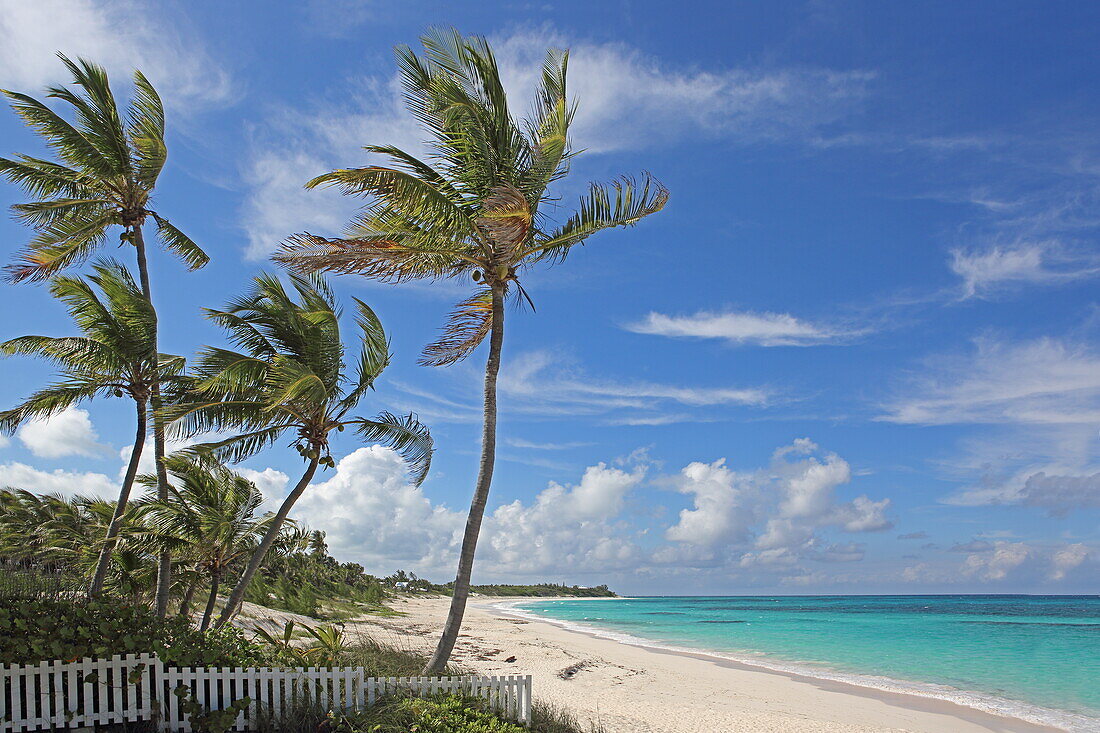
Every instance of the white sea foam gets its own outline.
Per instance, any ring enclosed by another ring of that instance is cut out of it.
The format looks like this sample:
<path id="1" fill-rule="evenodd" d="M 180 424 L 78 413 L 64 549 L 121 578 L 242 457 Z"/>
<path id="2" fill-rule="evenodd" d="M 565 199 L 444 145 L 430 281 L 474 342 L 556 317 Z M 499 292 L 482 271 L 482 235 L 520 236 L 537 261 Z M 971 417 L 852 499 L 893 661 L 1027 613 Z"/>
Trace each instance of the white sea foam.
<path id="1" fill-rule="evenodd" d="M 771 671 L 860 686 L 887 692 L 922 696 L 957 704 L 995 715 L 1009 717 L 1079 733 L 1100 733 L 1100 719 L 1066 711 L 1052 709 L 982 693 L 963 690 L 946 685 L 900 680 L 883 676 L 865 675 L 839 671 L 814 663 L 779 660 L 764 653 L 752 654 L 734 654 L 659 642 L 589 624 L 562 620 L 540 615 L 518 607 L 518 604 L 536 602 L 530 599 L 494 603 L 489 607 L 504 615 L 553 624 L 567 630 L 586 634 L 630 645 L 677 653 L 697 655 L 756 667 Z"/>

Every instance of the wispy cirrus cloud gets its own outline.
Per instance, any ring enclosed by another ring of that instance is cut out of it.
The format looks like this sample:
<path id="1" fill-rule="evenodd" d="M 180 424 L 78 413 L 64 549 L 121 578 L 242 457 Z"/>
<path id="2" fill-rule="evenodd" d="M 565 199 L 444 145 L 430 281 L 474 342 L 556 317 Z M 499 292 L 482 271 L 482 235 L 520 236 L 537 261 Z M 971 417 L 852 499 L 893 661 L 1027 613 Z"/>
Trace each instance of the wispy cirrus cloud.
<path id="1" fill-rule="evenodd" d="M 967 355 L 935 359 L 928 363 L 926 375 L 919 376 L 896 398 L 885 405 L 880 420 L 906 424 L 934 425 L 957 424 L 1094 424 L 1100 421 L 1100 356 L 1090 346 L 1053 338 L 1043 338 L 1021 342 L 1013 342 L 991 337 L 975 339 L 973 351 Z"/>
<path id="2" fill-rule="evenodd" d="M 956 248 L 951 251 L 950 268 L 962 281 L 962 298 L 987 297 L 1011 288 L 1027 285 L 1052 285 L 1100 275 L 1100 257 L 1082 253 L 1071 253 L 1054 241 L 1036 242 L 1024 242 L 1006 246 L 996 245 L 983 248 Z"/>
<path id="3" fill-rule="evenodd" d="M 1081 507 L 1100 506 L 1100 462 L 1096 461 L 1097 436 L 1095 427 L 1100 421 L 1100 355 L 1088 344 L 1064 339 L 1044 338 L 1017 342 L 989 336 L 976 339 L 971 353 L 927 361 L 924 373 L 915 377 L 896 398 L 885 405 L 879 420 L 912 425 L 984 425 L 993 435 L 963 441 L 961 458 L 943 462 L 946 469 L 967 481 L 963 487 L 943 499 L 944 503 L 967 506 L 1019 504 L 1044 508 L 1056 515 Z"/>
<path id="4" fill-rule="evenodd" d="M 580 101 L 573 128 L 574 145 L 592 154 L 639 149 L 705 137 L 739 143 L 809 140 L 821 128 L 846 117 L 861 105 L 875 76 L 866 70 L 810 68 L 722 68 L 703 70 L 676 67 L 622 43 L 597 43 L 568 36 L 552 28 L 538 28 L 491 37 L 506 88 L 518 114 L 524 113 L 539 80 L 544 53 L 551 47 L 570 48 L 570 94 Z M 355 202 L 319 192 L 301 193 L 302 183 L 327 170 L 365 163 L 364 144 L 392 144 L 419 155 L 423 150 L 423 134 L 402 106 L 400 86 L 391 75 L 347 80 L 337 100 L 272 112 L 264 128 L 256 130 L 252 153 L 243 170 L 250 190 L 242 210 L 249 259 L 263 259 L 289 234 L 309 228 L 320 234 L 336 234 L 355 208 Z M 323 8 L 343 7 L 343 3 L 321 3 Z"/>
<path id="5" fill-rule="evenodd" d="M 701 311 L 691 315 L 676 316 L 652 312 L 640 320 L 626 325 L 626 330 L 637 333 L 678 338 L 721 339 L 733 345 L 783 346 L 808 346 L 832 343 L 843 343 L 865 334 L 868 330 L 815 323 L 784 313 L 741 311 Z"/>
<path id="6" fill-rule="evenodd" d="M 764 387 L 711 387 L 674 385 L 639 381 L 617 381 L 588 375 L 562 361 L 561 356 L 545 351 L 533 351 L 513 357 L 502 371 L 499 382 L 501 391 L 508 396 L 509 410 L 543 416 L 595 416 L 616 422 L 629 421 L 633 424 L 665 424 L 671 407 L 678 414 L 692 411 L 685 408 L 748 407 L 764 407 L 776 396 L 771 389 Z"/>

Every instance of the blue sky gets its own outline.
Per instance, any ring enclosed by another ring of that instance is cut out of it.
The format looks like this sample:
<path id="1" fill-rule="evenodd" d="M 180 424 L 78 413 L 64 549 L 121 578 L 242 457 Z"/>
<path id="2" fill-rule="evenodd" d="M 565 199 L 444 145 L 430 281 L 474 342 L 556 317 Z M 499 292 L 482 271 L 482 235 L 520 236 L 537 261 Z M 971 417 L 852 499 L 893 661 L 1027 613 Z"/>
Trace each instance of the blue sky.
<path id="1" fill-rule="evenodd" d="M 601 234 L 561 266 L 525 274 L 538 312 L 510 312 L 501 395 L 501 449 L 477 574 L 481 580 L 604 582 L 632 593 L 1094 592 L 1100 576 L 1100 251 L 1099 6 L 1083 3 L 533 3 L 215 2 L 153 3 L 0 0 L 0 86 L 31 92 L 64 79 L 55 50 L 107 64 L 122 91 L 129 68 L 140 66 L 169 102 L 170 160 L 158 189 L 157 208 L 202 245 L 214 261 L 197 274 L 158 254 L 152 261 L 164 350 L 187 355 L 222 338 L 198 313 L 240 291 L 282 238 L 297 231 L 336 234 L 357 202 L 299 186 L 322 171 L 365 163 L 362 144 L 392 143 L 418 150 L 421 136 L 399 107 L 391 48 L 439 24 L 491 37 L 520 112 L 545 47 L 571 47 L 570 86 L 579 103 L 574 144 L 585 151 L 560 189 L 564 213 L 588 180 L 649 170 L 673 192 L 667 209 L 634 229 Z M 438 448 L 431 476 L 420 490 L 408 486 L 393 454 L 341 437 L 338 464 L 311 487 L 295 515 L 328 533 L 334 553 L 383 573 L 400 566 L 441 580 L 449 578 L 477 463 L 481 355 L 448 370 L 416 367 L 415 357 L 465 290 L 458 284 L 387 287 L 347 278 L 334 282 L 341 296 L 367 299 L 392 333 L 395 362 L 363 410 L 413 410 L 432 426 Z M 112 493 L 131 437 L 129 406 L 103 402 L 26 429 L 0 444 L 0 483 L 48 491 Z M 40 287 L 0 285 L 1 337 L 68 332 L 62 310 Z M 274 500 L 301 468 L 296 452 L 280 446 L 244 464 Z M 0 403 L 13 404 L 46 377 L 41 364 L 11 359 L 0 365 Z M 1 154 L 40 151 L 32 135 L 10 114 L 0 115 Z M 26 241 L 27 233 L 7 218 L 0 225 L 5 258 Z M 0 205 L 23 200 L 5 184 Z"/>

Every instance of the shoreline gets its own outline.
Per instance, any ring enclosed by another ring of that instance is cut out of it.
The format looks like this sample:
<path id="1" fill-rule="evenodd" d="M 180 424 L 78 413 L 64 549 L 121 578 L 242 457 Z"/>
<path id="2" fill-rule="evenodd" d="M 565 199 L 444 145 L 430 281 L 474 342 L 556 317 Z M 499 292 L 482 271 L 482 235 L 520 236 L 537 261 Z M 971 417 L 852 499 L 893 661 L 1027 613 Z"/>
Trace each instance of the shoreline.
<path id="1" fill-rule="evenodd" d="M 882 676 L 839 672 L 826 667 L 816 669 L 795 663 L 743 657 L 710 650 L 672 645 L 621 632 L 602 629 L 596 626 L 550 618 L 528 610 L 514 608 L 517 604 L 546 601 L 592 600 L 591 599 L 555 598 L 514 600 L 501 598 L 482 608 L 489 611 L 555 627 L 567 632 L 646 650 L 653 653 L 693 658 L 722 667 L 783 676 L 791 680 L 815 685 L 824 690 L 865 697 L 927 712 L 939 713 L 946 712 L 980 725 L 987 725 L 989 730 L 1020 731 L 1100 731 L 1100 720 L 1075 713 L 941 685 L 896 679 Z M 1004 710 L 1010 706 L 1017 706 L 1023 710 Z"/>
<path id="2" fill-rule="evenodd" d="M 451 660 L 473 673 L 491 675 L 531 674 L 536 698 L 572 712 L 581 723 L 597 723 L 607 733 L 720 733 L 724 731 L 751 731 L 755 733 L 882 733 L 886 731 L 914 733 L 1044 733 L 1060 730 L 1100 730 L 1091 726 L 1057 727 L 984 711 L 947 700 L 781 671 L 708 654 L 663 649 L 609 639 L 587 631 L 568 629 L 541 617 L 523 618 L 497 606 L 556 599 L 473 596 Z M 429 652 L 435 645 L 449 606 L 449 598 L 408 596 L 389 604 L 403 616 L 359 618 L 345 623 L 346 632 L 364 634 L 405 649 Z"/>

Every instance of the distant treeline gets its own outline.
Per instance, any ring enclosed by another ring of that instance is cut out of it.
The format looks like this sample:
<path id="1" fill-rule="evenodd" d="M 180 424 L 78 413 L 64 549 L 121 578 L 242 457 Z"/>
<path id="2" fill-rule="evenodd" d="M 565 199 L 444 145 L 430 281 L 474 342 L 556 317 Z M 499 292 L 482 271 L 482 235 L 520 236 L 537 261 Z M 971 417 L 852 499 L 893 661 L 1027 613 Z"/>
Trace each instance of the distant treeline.
<path id="1" fill-rule="evenodd" d="M 496 596 L 518 596 L 541 597 L 559 596 L 580 597 L 616 597 L 615 593 L 609 589 L 607 585 L 601 585 L 593 587 L 571 586 L 560 584 L 541 583 L 533 585 L 479 585 L 471 586 L 471 591 L 478 594 Z"/>

